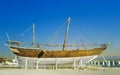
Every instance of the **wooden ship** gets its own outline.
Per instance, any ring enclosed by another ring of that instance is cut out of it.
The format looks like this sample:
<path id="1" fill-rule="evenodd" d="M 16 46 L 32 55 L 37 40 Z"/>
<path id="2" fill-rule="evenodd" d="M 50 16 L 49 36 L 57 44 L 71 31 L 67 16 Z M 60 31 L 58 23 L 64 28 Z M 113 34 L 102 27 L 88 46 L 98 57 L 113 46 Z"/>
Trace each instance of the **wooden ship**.
<path id="1" fill-rule="evenodd" d="M 104 44 L 100 44 L 100 47 L 96 48 L 88 49 L 75 49 L 67 50 L 66 46 L 74 46 L 70 44 L 67 44 L 66 42 L 68 37 L 68 33 L 70 24 L 70 16 L 67 21 L 67 26 L 65 35 L 64 39 L 64 43 L 60 45 L 58 45 L 64 47 L 60 50 L 48 50 L 42 49 L 40 48 L 40 44 L 36 46 L 35 47 L 34 38 L 35 40 L 34 33 L 35 35 L 34 31 L 35 33 L 34 28 L 34 24 L 33 27 L 33 38 L 32 47 L 30 48 L 21 46 L 21 42 L 14 41 L 8 40 L 8 44 L 7 45 L 12 52 L 19 57 L 25 62 L 25 60 L 29 61 L 30 62 L 36 62 L 40 64 L 61 64 L 74 63 L 74 67 L 75 65 L 80 67 L 81 66 L 90 61 L 94 59 L 99 55 L 103 53 L 104 50 L 108 47 L 109 43 Z M 52 46 L 53 44 L 52 45 L 48 44 L 44 44 L 47 46 Z M 82 46 L 80 45 L 73 45 L 76 46 Z M 54 46 L 58 46 L 57 45 L 54 44 Z M 86 45 L 84 44 L 84 46 L 88 46 Z"/>

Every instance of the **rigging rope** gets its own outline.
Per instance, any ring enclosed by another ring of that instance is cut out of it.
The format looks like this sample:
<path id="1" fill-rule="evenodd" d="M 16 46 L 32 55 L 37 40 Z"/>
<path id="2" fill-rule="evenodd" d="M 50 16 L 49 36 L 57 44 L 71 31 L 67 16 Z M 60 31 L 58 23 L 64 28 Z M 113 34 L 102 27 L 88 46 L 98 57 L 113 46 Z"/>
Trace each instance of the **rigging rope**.
<path id="1" fill-rule="evenodd" d="M 63 28 L 63 26 L 64 28 L 67 23 L 67 19 L 64 24 L 63 22 L 63 25 L 51 36 L 53 37 L 50 37 L 47 41 L 48 44 L 50 45 L 50 44 L 53 40 L 54 39 L 56 38 Z M 82 39 L 81 39 L 81 35 L 79 31 L 78 30 L 78 26 L 77 28 L 75 24 L 74 27 L 71 23 L 71 27 L 72 25 L 74 29 L 75 28 L 74 30 L 76 35 L 76 32 L 79 38 L 80 36 L 80 38 L 77 39 L 80 39 L 82 46 L 84 46 L 85 50 L 86 49 L 88 48 L 86 46 L 88 45 L 85 45 Z M 97 44 L 89 38 L 84 34 L 83 36 L 90 42 L 95 46 L 98 46 L 98 44 Z M 76 41 L 77 45 L 79 45 L 78 41 L 77 43 Z M 73 32 L 73 34 L 74 34 L 74 33 Z M 71 41 L 71 40 L 70 39 L 70 41 Z M 75 40 L 74 39 L 74 41 L 75 41 Z M 72 40 L 72 42 L 73 42 L 73 41 Z M 60 45 L 59 44 L 59 46 L 60 46 Z"/>
<path id="2" fill-rule="evenodd" d="M 19 34 L 16 38 L 20 38 L 20 37 L 24 36 L 24 34 L 32 29 L 32 24 L 31 26 L 26 29 L 26 30 Z M 35 42 L 36 40 L 38 44 L 38 42 L 36 38 L 35 36 Z M 29 43 L 28 41 L 27 43 Z"/>
<path id="3" fill-rule="evenodd" d="M 49 42 L 53 41 L 53 39 L 57 37 L 57 36 L 66 24 L 67 23 L 67 19 L 63 24 L 52 36 L 53 37 L 50 37 L 47 41 L 47 43 L 51 43 Z"/>
<path id="4" fill-rule="evenodd" d="M 93 44 L 97 45 L 96 44 L 93 40 L 92 40 L 89 38 L 87 38 L 89 37 L 84 34 L 83 35 L 84 37 Z M 77 28 L 75 24 L 74 26 L 77 33 L 78 32 L 79 37 L 81 37 L 80 31 L 79 33 L 78 28 L 78 26 Z M 79 39 L 82 40 L 81 38 Z M 82 42 L 84 43 L 83 40 Z"/>
<path id="5" fill-rule="evenodd" d="M 32 28 L 32 26 L 31 26 L 28 28 L 23 32 L 18 35 L 17 38 L 21 36 L 22 36 Z"/>

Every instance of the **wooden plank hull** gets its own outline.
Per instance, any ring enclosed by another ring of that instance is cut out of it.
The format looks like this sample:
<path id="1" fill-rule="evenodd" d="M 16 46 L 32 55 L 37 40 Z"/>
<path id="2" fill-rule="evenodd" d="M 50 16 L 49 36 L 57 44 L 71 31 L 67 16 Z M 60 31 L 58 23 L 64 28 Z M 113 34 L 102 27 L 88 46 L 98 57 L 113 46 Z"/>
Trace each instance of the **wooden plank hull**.
<path id="1" fill-rule="evenodd" d="M 60 50 L 52 51 L 48 50 L 34 49 L 23 48 L 17 47 L 9 46 L 10 50 L 15 54 L 18 56 L 26 57 L 37 58 L 58 58 L 73 57 L 82 57 L 87 56 L 98 55 L 102 53 L 106 48 L 107 47 L 96 48 L 85 50 L 64 50 L 66 51 Z"/>

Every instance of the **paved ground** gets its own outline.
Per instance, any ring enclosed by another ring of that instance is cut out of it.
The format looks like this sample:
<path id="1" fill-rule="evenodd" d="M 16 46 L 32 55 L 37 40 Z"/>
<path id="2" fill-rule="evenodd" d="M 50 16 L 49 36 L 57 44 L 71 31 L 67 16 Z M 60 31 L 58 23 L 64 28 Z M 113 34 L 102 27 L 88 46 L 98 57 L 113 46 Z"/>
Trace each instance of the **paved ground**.
<path id="1" fill-rule="evenodd" d="M 79 69 L 72 70 L 68 69 L 70 70 L 62 70 L 64 69 L 60 70 L 61 69 L 57 70 L 44 70 L 46 69 L 43 70 L 39 69 L 41 70 L 29 69 L 28 70 L 22 69 L 0 69 L 0 75 L 120 75 L 120 68 L 106 68 L 108 69 L 104 69 L 94 70 L 96 69 L 92 70 L 77 70 Z"/>

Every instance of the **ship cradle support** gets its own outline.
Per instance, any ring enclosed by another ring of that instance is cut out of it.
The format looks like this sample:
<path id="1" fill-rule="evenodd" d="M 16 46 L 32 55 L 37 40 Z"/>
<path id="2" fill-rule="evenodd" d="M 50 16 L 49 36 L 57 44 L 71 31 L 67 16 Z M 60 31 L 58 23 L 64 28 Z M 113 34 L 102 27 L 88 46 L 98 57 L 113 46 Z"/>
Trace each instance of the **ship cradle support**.
<path id="1" fill-rule="evenodd" d="M 92 56 L 88 56 L 80 57 L 76 57 L 62 58 L 36 58 L 24 57 L 18 56 L 19 60 L 21 60 L 21 62 L 18 62 L 21 64 L 22 63 L 24 68 L 27 70 L 30 66 L 30 64 L 34 65 L 33 64 L 35 65 L 31 67 L 34 67 L 36 69 L 47 69 L 48 67 L 48 66 L 52 65 L 52 69 L 57 69 L 55 70 L 60 69 L 60 65 L 62 65 L 62 69 L 66 68 L 65 67 L 65 65 L 69 65 L 68 64 L 72 66 L 73 69 L 78 68 L 83 68 L 81 67 L 85 66 L 85 64 L 89 62 L 98 57 L 98 55 L 94 55 Z M 63 67 L 64 65 L 64 68 Z"/>

